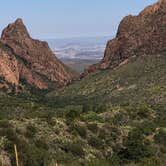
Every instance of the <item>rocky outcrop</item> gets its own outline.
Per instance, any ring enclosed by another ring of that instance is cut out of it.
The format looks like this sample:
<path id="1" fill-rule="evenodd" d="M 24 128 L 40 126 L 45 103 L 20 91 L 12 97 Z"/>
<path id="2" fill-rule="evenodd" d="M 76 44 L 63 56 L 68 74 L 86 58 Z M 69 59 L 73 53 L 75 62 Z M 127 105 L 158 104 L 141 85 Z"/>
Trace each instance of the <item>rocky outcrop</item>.
<path id="1" fill-rule="evenodd" d="M 83 76 L 87 75 L 87 74 L 95 71 L 98 69 L 105 69 L 109 67 L 113 67 L 117 66 L 122 62 L 127 59 L 133 56 L 138 56 L 146 54 L 155 54 L 160 52 L 164 50 L 166 50 L 166 1 L 164 0 L 159 0 L 158 2 L 144 9 L 138 16 L 134 16 L 130 15 L 125 17 L 120 23 L 116 37 L 112 40 L 109 41 L 106 47 L 105 53 L 103 58 L 100 63 L 91 66 L 87 69 L 85 71 L 82 75 Z"/>
<path id="2" fill-rule="evenodd" d="M 0 43 L 0 71 L 1 85 L 3 79 L 7 82 L 17 87 L 23 81 L 38 88 L 43 89 L 49 88 L 51 86 L 62 86 L 67 84 L 73 80 L 76 75 L 67 67 L 60 61 L 58 60 L 51 50 L 46 42 L 41 41 L 32 39 L 29 34 L 26 28 L 21 19 L 17 19 L 14 23 L 10 24 L 3 30 Z"/>

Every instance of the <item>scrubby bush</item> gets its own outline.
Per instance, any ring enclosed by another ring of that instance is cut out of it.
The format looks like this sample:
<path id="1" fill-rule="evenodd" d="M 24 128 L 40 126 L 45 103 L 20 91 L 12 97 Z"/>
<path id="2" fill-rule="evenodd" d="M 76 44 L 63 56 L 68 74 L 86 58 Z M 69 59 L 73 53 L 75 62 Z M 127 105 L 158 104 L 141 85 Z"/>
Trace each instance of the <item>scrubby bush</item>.
<path id="1" fill-rule="evenodd" d="M 78 133 L 81 137 L 86 138 L 87 132 L 87 130 L 85 126 L 77 124 L 77 125 L 74 126 L 74 128 Z"/>
<path id="2" fill-rule="evenodd" d="M 96 113 L 102 113 L 107 111 L 107 105 L 105 104 L 97 104 L 99 105 L 95 105 L 93 109 Z"/>
<path id="3" fill-rule="evenodd" d="M 152 121 L 143 121 L 142 123 L 137 126 L 142 132 L 143 134 L 148 135 L 153 134 L 151 133 L 155 132 L 156 126 L 154 122 Z"/>
<path id="4" fill-rule="evenodd" d="M 84 151 L 81 144 L 78 142 L 74 143 L 70 143 L 68 146 L 68 151 L 69 151 L 74 155 L 81 157 L 85 156 L 84 155 Z"/>
<path id="5" fill-rule="evenodd" d="M 36 133 L 36 128 L 30 124 L 26 127 L 26 131 L 25 136 L 31 138 L 32 136 L 33 138 Z"/>
<path id="6" fill-rule="evenodd" d="M 88 129 L 94 133 L 97 133 L 99 129 L 97 123 L 88 123 L 87 125 Z"/>
<path id="7" fill-rule="evenodd" d="M 118 140 L 118 138 L 121 134 L 120 130 L 116 127 L 115 126 L 111 126 L 108 124 L 106 125 L 104 125 L 99 131 L 99 138 L 104 139 L 111 140 L 112 141 L 116 141 L 117 138 Z"/>
<path id="8" fill-rule="evenodd" d="M 83 121 L 90 122 L 95 122 L 95 121 L 100 123 L 104 123 L 105 122 L 104 118 L 99 116 L 97 113 L 93 112 L 88 112 L 88 113 L 82 116 L 81 118 Z"/>
<path id="9" fill-rule="evenodd" d="M 71 109 L 71 111 L 70 109 L 66 115 L 66 119 L 69 121 L 72 121 L 80 117 L 80 112 L 74 109 Z"/>
<path id="10" fill-rule="evenodd" d="M 137 115 L 139 117 L 142 119 L 143 118 L 149 118 L 153 112 L 152 109 L 145 105 L 146 106 L 141 106 L 138 108 Z"/>
<path id="11" fill-rule="evenodd" d="M 102 143 L 103 143 L 101 139 L 100 139 L 96 136 L 91 136 L 88 141 L 89 145 L 90 145 L 98 149 L 100 149 L 102 147 Z"/>
<path id="12" fill-rule="evenodd" d="M 124 125 L 128 122 L 129 118 L 127 115 L 128 114 L 121 113 L 119 113 L 115 115 L 112 119 L 112 123 L 115 125 Z"/>
<path id="13" fill-rule="evenodd" d="M 93 105 L 88 104 L 84 104 L 82 107 L 82 112 L 85 113 L 92 111 L 93 111 Z"/>
<path id="14" fill-rule="evenodd" d="M 159 129 L 158 133 L 154 136 L 154 139 L 156 143 L 160 145 L 160 144 L 164 146 L 166 146 L 166 131 L 163 129 Z"/>
<path id="15" fill-rule="evenodd" d="M 47 141 L 44 139 L 37 139 L 33 142 L 35 142 L 35 144 L 38 148 L 42 148 L 43 149 L 48 150 L 49 146 L 48 148 Z"/>
<path id="16" fill-rule="evenodd" d="M 125 148 L 123 149 L 119 152 L 119 156 L 128 160 L 138 160 L 145 157 L 149 157 L 153 155 L 154 151 L 154 150 L 151 146 L 151 145 L 150 141 L 145 138 L 141 130 L 139 129 L 134 129 L 130 132 L 129 132 L 128 136 L 123 142 L 123 144 Z"/>
<path id="17" fill-rule="evenodd" d="M 73 134 L 74 135 L 78 135 L 78 133 L 81 137 L 86 138 L 87 132 L 87 131 L 86 127 L 82 124 L 82 125 L 78 123 L 70 121 L 69 125 L 68 123 L 69 127 L 69 132 Z"/>
<path id="18" fill-rule="evenodd" d="M 27 144 L 29 145 L 25 147 L 27 148 L 23 150 L 21 155 L 25 157 L 23 157 L 24 161 L 23 162 L 25 166 L 26 166 L 34 165 L 32 166 L 46 165 L 44 164 L 46 157 L 47 159 L 47 151 L 42 148 L 39 148 L 37 147 L 33 144 Z"/>
<path id="19" fill-rule="evenodd" d="M 8 120 L 0 120 L 0 128 L 7 128 L 11 127 L 11 125 Z"/>
<path id="20" fill-rule="evenodd" d="M 166 115 L 165 110 L 164 110 L 160 109 L 162 110 L 157 110 L 157 117 L 155 119 L 155 123 L 160 127 L 166 127 Z"/>
<path id="21" fill-rule="evenodd" d="M 149 158 L 145 158 L 141 159 L 139 163 L 138 162 L 138 166 L 157 166 L 164 165 L 155 157 L 151 157 Z"/>
<path id="22" fill-rule="evenodd" d="M 87 163 L 89 164 L 86 165 L 91 166 L 110 166 L 110 162 L 106 160 L 102 160 L 101 158 L 101 160 L 97 159 L 95 160 L 93 160 Z"/>
<path id="23" fill-rule="evenodd" d="M 0 149 L 2 150 L 3 148 L 3 150 L 8 146 L 9 142 L 8 138 L 6 136 L 2 136 L 0 139 Z"/>

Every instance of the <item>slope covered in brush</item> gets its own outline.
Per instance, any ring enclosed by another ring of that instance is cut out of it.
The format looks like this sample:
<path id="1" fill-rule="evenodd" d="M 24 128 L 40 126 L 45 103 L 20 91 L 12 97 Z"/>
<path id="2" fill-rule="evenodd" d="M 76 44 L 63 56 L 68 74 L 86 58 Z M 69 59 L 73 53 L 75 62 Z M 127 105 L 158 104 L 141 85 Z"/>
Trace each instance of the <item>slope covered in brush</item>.
<path id="1" fill-rule="evenodd" d="M 94 104 L 104 102 L 109 102 L 115 105 L 136 105 L 142 103 L 146 103 L 152 105 L 162 104 L 166 104 L 165 98 L 166 76 L 166 62 L 165 53 L 163 52 L 162 54 L 154 55 L 150 55 L 130 58 L 126 63 L 119 66 L 113 69 L 113 70 L 108 68 L 107 70 L 98 71 L 84 78 L 80 81 L 76 81 L 76 82 L 62 89 L 58 92 L 51 92 L 48 96 L 52 98 L 56 98 L 56 102 L 83 103 L 90 102 Z"/>

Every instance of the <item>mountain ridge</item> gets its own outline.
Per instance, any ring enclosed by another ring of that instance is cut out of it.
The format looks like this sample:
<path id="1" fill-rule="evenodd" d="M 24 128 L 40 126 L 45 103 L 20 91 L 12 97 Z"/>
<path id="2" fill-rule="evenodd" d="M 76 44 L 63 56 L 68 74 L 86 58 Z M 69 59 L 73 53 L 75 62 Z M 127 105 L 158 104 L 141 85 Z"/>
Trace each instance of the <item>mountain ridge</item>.
<path id="1" fill-rule="evenodd" d="M 165 49 L 166 33 L 164 27 L 165 27 L 166 17 L 166 1 L 164 0 L 159 0 L 158 2 L 154 4 L 147 7 L 136 16 L 129 15 L 123 18 L 119 25 L 116 37 L 108 42 L 105 51 L 103 59 L 98 63 L 93 65 L 92 65 L 83 72 L 81 76 L 82 77 L 86 76 L 86 75 L 99 69 L 105 69 L 111 67 L 117 66 L 123 61 L 127 59 L 132 56 L 139 56 L 145 54 L 153 54 L 157 53 L 163 49 Z"/>
<path id="2" fill-rule="evenodd" d="M 75 77 L 75 74 L 57 58 L 51 50 L 46 42 L 41 41 L 31 38 L 22 20 L 23 19 L 18 18 L 15 22 L 8 25 L 2 32 L 0 43 L 1 41 L 1 46 L 8 49 L 3 51 L 1 56 L 6 57 L 1 59 L 1 70 L 3 70 L 1 74 L 9 83 L 13 84 L 17 89 L 22 79 L 27 83 L 40 89 L 46 89 L 52 87 L 65 85 L 72 81 Z M 16 70 L 12 72 L 12 70 L 10 67 L 11 64 L 15 66 Z M 4 71 L 5 70 L 3 67 L 4 64 L 9 64 L 5 67 L 9 70 Z M 10 59 L 11 55 L 14 57 L 14 61 L 12 64 L 12 59 Z M 4 59 L 9 60 L 6 63 Z M 13 74 L 17 75 L 15 78 Z M 9 73 L 11 74 L 4 74 Z"/>

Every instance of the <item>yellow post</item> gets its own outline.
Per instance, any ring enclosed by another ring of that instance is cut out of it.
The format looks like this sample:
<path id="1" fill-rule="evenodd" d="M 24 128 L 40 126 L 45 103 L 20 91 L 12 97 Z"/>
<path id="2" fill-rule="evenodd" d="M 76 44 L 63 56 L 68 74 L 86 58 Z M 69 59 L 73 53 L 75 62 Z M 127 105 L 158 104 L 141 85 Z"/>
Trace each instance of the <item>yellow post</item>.
<path id="1" fill-rule="evenodd" d="M 16 161 L 16 166 L 19 166 L 18 157 L 17 147 L 15 143 L 14 145 L 14 148 Z"/>

